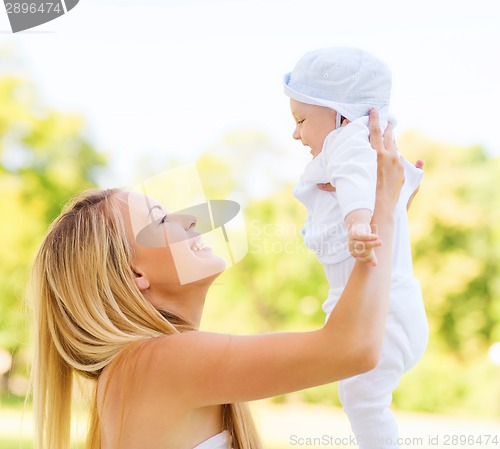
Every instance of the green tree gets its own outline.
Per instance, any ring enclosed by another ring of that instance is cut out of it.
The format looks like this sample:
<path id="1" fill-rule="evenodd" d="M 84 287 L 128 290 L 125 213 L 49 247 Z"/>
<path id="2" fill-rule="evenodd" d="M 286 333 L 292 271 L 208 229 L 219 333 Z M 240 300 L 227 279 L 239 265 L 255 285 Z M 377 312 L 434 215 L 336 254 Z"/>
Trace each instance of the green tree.
<path id="1" fill-rule="evenodd" d="M 394 396 L 395 405 L 404 409 L 482 414 L 498 414 L 497 396 L 495 389 L 497 374 L 486 356 L 489 345 L 500 340 L 500 210 L 500 159 L 487 154 L 480 148 L 434 142 L 415 132 L 402 135 L 399 144 L 401 151 L 409 160 L 425 159 L 425 175 L 420 191 L 409 212 L 412 237 L 415 273 L 421 282 L 431 331 L 429 348 L 423 359 L 402 381 Z M 321 265 L 305 247 L 299 234 L 306 211 L 291 195 L 292 186 L 280 182 L 278 172 L 270 184 L 275 186 L 274 192 L 266 197 L 242 195 L 248 235 L 249 251 L 244 259 L 221 276 L 218 288 L 213 289 L 208 296 L 204 325 L 210 329 L 234 332 L 251 332 L 292 329 L 296 330 L 321 325 L 325 317 L 320 307 L 327 294 L 328 287 Z M 230 193 L 231 186 L 241 186 L 247 172 L 256 172 L 251 152 L 258 161 L 273 148 L 262 135 L 247 133 L 223 141 L 224 152 L 211 151 L 211 158 L 200 161 L 200 166 L 216 172 L 208 184 L 218 196 Z M 310 400 L 338 404 L 335 385 L 306 390 L 298 394 Z M 286 153 L 274 151 L 272 156 L 279 161 L 271 167 L 286 167 Z M 245 167 L 232 159 L 241 157 Z M 244 182 L 245 191 L 253 191 Z"/>
<path id="2" fill-rule="evenodd" d="M 270 330 L 307 328 L 325 321 L 320 305 L 327 296 L 328 288 L 322 267 L 311 252 L 304 245 L 300 232 L 307 210 L 292 196 L 292 188 L 282 168 L 286 166 L 287 152 L 277 146 L 261 131 L 249 129 L 232 130 L 222 140 L 219 145 L 212 148 L 198 160 L 198 167 L 206 195 L 209 199 L 234 199 L 243 206 L 248 240 L 248 252 L 244 259 L 222 275 L 218 282 L 222 288 L 212 289 L 208 298 L 204 324 L 216 330 L 223 326 L 230 332 L 265 332 Z"/>
<path id="3" fill-rule="evenodd" d="M 458 356 L 464 358 L 485 350 L 492 342 L 500 340 L 500 221 L 500 158 L 491 156 L 479 147 L 465 147 L 433 142 L 416 133 L 406 134 L 401 143 L 403 153 L 426 160 L 425 175 L 420 192 L 410 213 L 410 221 L 412 232 L 415 270 L 422 283 L 433 332 L 441 343 Z"/>
<path id="4" fill-rule="evenodd" d="M 89 142 L 83 132 L 84 122 L 80 115 L 59 112 L 40 104 L 33 84 L 27 80 L 11 76 L 5 76 L 0 79 L 0 239 L 1 243 L 0 262 L 0 346 L 15 352 L 19 346 L 27 343 L 27 322 L 25 309 L 22 305 L 29 264 L 49 224 L 59 212 L 63 204 L 78 191 L 95 185 L 97 172 L 105 166 L 105 159 Z"/>

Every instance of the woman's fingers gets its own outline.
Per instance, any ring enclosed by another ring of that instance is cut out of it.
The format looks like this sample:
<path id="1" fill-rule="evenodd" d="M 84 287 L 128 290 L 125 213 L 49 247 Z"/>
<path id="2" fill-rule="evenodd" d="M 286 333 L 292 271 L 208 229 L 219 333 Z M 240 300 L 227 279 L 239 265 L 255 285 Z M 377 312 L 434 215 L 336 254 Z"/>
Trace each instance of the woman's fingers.
<path id="1" fill-rule="evenodd" d="M 318 189 L 322 190 L 323 191 L 333 192 L 336 191 L 336 188 L 329 183 L 318 183 L 317 185 Z"/>
<path id="2" fill-rule="evenodd" d="M 378 112 L 376 108 L 371 108 L 369 115 L 369 140 L 372 147 L 379 153 L 384 152 L 384 145 L 381 128 L 380 127 L 379 116 Z"/>
<path id="3" fill-rule="evenodd" d="M 422 160 L 417 160 L 415 163 L 415 167 L 421 169 L 423 169 L 424 163 L 424 161 Z"/>
<path id="4" fill-rule="evenodd" d="M 397 152 L 397 147 L 394 140 L 392 132 L 393 132 L 393 125 L 392 123 L 388 123 L 383 135 L 383 141 L 385 149 L 390 152 Z"/>
<path id="5" fill-rule="evenodd" d="M 386 133 L 382 137 L 380 126 L 378 111 L 375 108 L 370 111 L 370 121 L 369 125 L 370 135 L 369 139 L 372 146 L 377 152 L 377 193 L 378 199 L 382 195 L 395 205 L 399 197 L 401 187 L 404 181 L 404 171 L 403 164 L 399 157 L 396 145 L 392 137 L 392 126 L 389 125 Z"/>

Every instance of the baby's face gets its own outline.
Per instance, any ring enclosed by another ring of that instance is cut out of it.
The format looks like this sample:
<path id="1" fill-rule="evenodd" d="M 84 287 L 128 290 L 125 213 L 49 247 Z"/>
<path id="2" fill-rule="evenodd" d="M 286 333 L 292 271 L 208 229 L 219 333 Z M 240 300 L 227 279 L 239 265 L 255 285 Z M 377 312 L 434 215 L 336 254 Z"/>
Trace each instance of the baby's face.
<path id="1" fill-rule="evenodd" d="M 296 123 L 295 129 L 293 133 L 293 138 L 301 141 L 303 145 L 310 147 L 310 153 L 314 158 L 321 153 L 324 141 L 327 135 L 335 129 L 336 117 L 336 112 L 332 109 L 325 107 L 307 104 L 291 99 L 290 104 L 292 114 Z"/>

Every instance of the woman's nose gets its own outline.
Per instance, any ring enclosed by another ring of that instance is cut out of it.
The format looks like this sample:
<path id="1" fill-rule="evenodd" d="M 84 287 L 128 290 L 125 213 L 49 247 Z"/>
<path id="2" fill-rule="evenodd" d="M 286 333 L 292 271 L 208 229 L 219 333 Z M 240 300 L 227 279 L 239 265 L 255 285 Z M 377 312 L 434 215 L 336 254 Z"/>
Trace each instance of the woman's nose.
<path id="1" fill-rule="evenodd" d="M 195 227 L 197 223 L 197 219 L 195 216 L 185 214 L 187 215 L 183 215 L 183 220 L 184 228 L 187 230 L 194 228 L 196 228 Z"/>
<path id="2" fill-rule="evenodd" d="M 296 126 L 293 132 L 292 136 L 294 140 L 300 140 L 300 134 L 298 128 L 298 126 Z"/>

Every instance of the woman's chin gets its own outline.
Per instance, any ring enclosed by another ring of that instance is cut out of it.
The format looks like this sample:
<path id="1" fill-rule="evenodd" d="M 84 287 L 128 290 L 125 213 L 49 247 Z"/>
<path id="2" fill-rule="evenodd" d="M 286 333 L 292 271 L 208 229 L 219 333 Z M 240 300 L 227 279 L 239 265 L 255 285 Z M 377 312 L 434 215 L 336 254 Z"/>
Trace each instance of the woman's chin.
<path id="1" fill-rule="evenodd" d="M 194 284 L 195 283 L 201 285 L 211 284 L 225 271 L 226 265 L 222 259 L 222 264 L 218 268 L 214 267 L 213 270 L 203 273 L 199 273 L 197 278 L 193 277 L 192 281 L 188 283 Z"/>
<path id="2" fill-rule="evenodd" d="M 213 251 L 210 255 L 206 254 L 195 255 L 200 263 L 191 266 L 190 269 L 186 270 L 182 273 L 180 273 L 181 283 L 190 283 L 200 281 L 205 281 L 209 282 L 223 273 L 226 268 L 226 262 L 222 257 L 214 255 Z"/>

